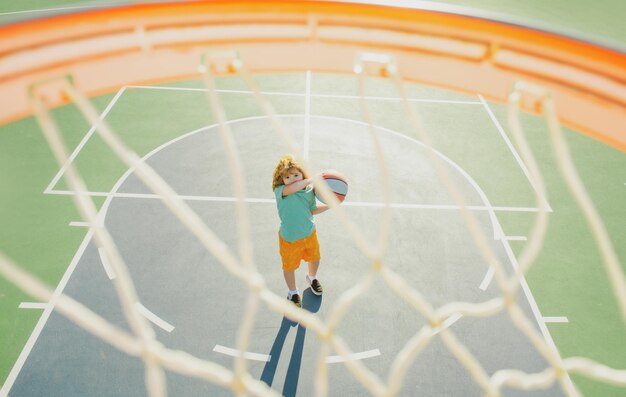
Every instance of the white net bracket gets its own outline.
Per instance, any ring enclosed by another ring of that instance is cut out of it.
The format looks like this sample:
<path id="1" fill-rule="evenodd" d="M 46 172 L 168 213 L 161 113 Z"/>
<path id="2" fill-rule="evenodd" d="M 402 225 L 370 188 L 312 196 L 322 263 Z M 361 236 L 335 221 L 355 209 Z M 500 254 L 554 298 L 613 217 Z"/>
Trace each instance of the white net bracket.
<path id="1" fill-rule="evenodd" d="M 397 73 L 396 59 L 391 55 L 383 53 L 362 52 L 357 54 L 354 66 L 354 72 L 358 75 L 364 73 L 371 76 L 388 77 Z"/>
<path id="2" fill-rule="evenodd" d="M 243 65 L 238 52 L 234 50 L 226 50 L 222 51 L 216 51 L 202 54 L 200 64 L 198 70 L 202 75 L 210 71 L 214 75 L 230 75 L 237 74 L 241 69 Z"/>

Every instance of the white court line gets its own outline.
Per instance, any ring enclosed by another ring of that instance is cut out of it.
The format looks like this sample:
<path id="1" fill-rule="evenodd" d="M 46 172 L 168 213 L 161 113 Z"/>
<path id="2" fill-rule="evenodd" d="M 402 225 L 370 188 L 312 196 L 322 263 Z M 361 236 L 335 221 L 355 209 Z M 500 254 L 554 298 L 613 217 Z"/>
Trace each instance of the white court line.
<path id="1" fill-rule="evenodd" d="M 117 193 L 95 192 L 85 192 L 86 195 L 96 197 L 119 198 L 144 199 L 161 199 L 161 196 L 151 193 Z M 232 197 L 197 196 L 181 195 L 175 195 L 174 197 L 187 201 L 206 201 L 229 202 L 236 202 L 238 198 Z M 275 203 L 275 199 L 247 198 L 243 201 L 251 203 Z M 75 192 L 69 191 L 56 190 L 47 193 L 49 194 L 66 195 L 75 195 Z"/>
<path id="2" fill-rule="evenodd" d="M 21 302 L 19 306 L 17 306 L 21 309 L 43 309 L 43 310 L 47 309 L 49 304 L 48 303 L 30 302 Z"/>
<path id="3" fill-rule="evenodd" d="M 418 204 L 392 203 L 389 205 L 393 208 L 406 209 L 429 209 L 452 210 L 459 210 L 462 208 L 458 205 L 446 204 L 442 205 L 432 204 Z M 481 206 L 472 205 L 464 207 L 469 210 L 480 211 L 492 211 L 515 212 L 539 212 L 539 208 L 521 207 L 505 207 Z M 361 207 L 384 207 L 385 203 L 369 202 L 362 202 L 344 201 L 341 205 Z"/>
<path id="4" fill-rule="evenodd" d="M 547 316 L 549 317 L 544 317 L 542 318 L 544 323 L 569 323 L 569 322 L 568 318 L 564 316 L 559 316 L 551 317 Z"/>
<path id="5" fill-rule="evenodd" d="M 518 164 L 527 178 L 531 186 L 536 192 L 537 190 L 533 182 L 529 172 L 526 166 L 517 152 L 504 130 L 495 116 L 492 111 L 488 104 L 482 96 L 483 95 L 478 94 L 478 96 L 488 114 L 488 115 L 496 127 L 503 139 L 515 158 Z M 553 212 L 549 204 L 544 197 L 544 207 L 547 212 Z"/>
<path id="6" fill-rule="evenodd" d="M 508 241 L 527 241 L 527 237 L 525 236 L 505 236 L 505 239 Z"/>
<path id="7" fill-rule="evenodd" d="M 136 302 L 136 307 L 137 311 L 147 319 L 159 327 L 167 332 L 171 333 L 175 327 L 159 317 L 144 306 L 140 302 Z"/>
<path id="8" fill-rule="evenodd" d="M 105 7 L 114 5 L 118 5 L 121 3 L 105 3 L 97 5 L 73 6 L 52 8 L 40 9 L 23 10 L 19 11 L 6 12 L 0 13 L 0 16 L 21 14 L 32 13 L 39 13 L 55 11 L 80 10 L 79 9 L 103 8 Z"/>
<path id="9" fill-rule="evenodd" d="M 90 226 L 88 222 L 80 221 L 73 221 L 69 223 L 69 226 L 78 227 L 88 227 Z"/>
<path id="10" fill-rule="evenodd" d="M 271 358 L 270 355 L 255 353 L 247 352 L 243 352 L 243 356 L 245 359 L 265 362 L 269 362 Z M 220 345 L 215 345 L 213 351 L 227 355 L 235 357 L 239 357 L 241 353 L 237 350 Z"/>
<path id="11" fill-rule="evenodd" d="M 79 143 L 73 151 L 65 163 L 57 173 L 45 190 L 44 193 L 50 193 L 56 185 L 62 176 L 65 172 L 70 163 L 72 163 L 82 149 L 90 138 L 96 131 L 96 127 L 94 124 L 87 133 Z M 122 87 L 116 94 L 100 116 L 99 120 L 104 120 L 104 119 L 125 90 L 126 87 Z"/>
<path id="12" fill-rule="evenodd" d="M 311 71 L 307 69 L 306 76 L 306 92 L 305 101 L 304 130 L 303 159 L 308 160 L 309 151 L 310 135 L 310 118 L 311 96 Z"/>
<path id="13" fill-rule="evenodd" d="M 118 193 L 96 192 L 84 192 L 85 195 L 97 197 L 124 198 L 132 198 L 161 199 L 159 195 L 151 193 Z M 418 204 L 391 203 L 391 208 L 406 209 L 424 209 L 447 210 L 460 210 L 460 206 L 454 205 Z M 539 212 L 539 208 L 521 207 L 502 207 L 476 206 L 466 206 L 467 210 L 480 211 L 521 212 Z M 238 198 L 232 197 L 204 196 L 176 195 L 177 198 L 188 201 L 206 201 L 229 202 L 236 202 Z M 342 205 L 346 206 L 363 207 L 384 207 L 385 203 L 344 201 Z M 275 204 L 275 199 L 253 198 L 247 198 L 243 201 L 251 203 L 270 203 Z M 76 195 L 76 192 L 65 190 L 53 190 L 46 193 L 57 195 Z"/>
<path id="14" fill-rule="evenodd" d="M 479 287 L 481 290 L 486 291 L 486 290 L 490 284 L 494 276 L 494 271 L 493 267 L 490 266 L 484 278 Z"/>
<path id="15" fill-rule="evenodd" d="M 519 277 L 519 281 L 522 289 L 532 311 L 539 328 L 548 346 L 560 357 L 561 357 L 559 352 L 544 321 L 544 318 L 541 314 L 537 304 L 524 275 L 522 273 Z M 507 240 L 503 239 L 501 241 L 511 264 L 516 273 L 519 269 L 519 265 L 510 245 Z M 572 381 L 566 371 L 565 376 L 565 380 L 568 390 L 576 390 L 573 385 Z"/>
<path id="16" fill-rule="evenodd" d="M 98 252 L 101 260 L 101 262 L 108 277 L 111 280 L 115 279 L 115 273 L 114 273 L 107 256 L 105 250 L 102 248 L 98 248 Z"/>
<path id="17" fill-rule="evenodd" d="M 416 98 L 408 98 L 408 102 L 430 103 L 451 104 L 474 105 L 482 105 L 482 103 L 478 101 L 456 100 L 427 99 Z M 363 97 L 352 95 L 343 95 L 321 94 L 314 94 L 311 96 L 318 98 L 343 99 L 357 99 L 359 100 Z M 371 101 L 404 101 L 404 99 L 399 97 L 387 97 L 369 96 L 365 96 L 364 99 Z"/>
<path id="18" fill-rule="evenodd" d="M 374 357 L 382 355 L 381 354 L 378 348 L 373 350 L 371 350 L 358 353 L 354 353 L 346 356 L 345 358 L 340 355 L 327 356 L 326 363 L 330 364 L 339 363 L 347 361 L 352 361 L 365 359 Z"/>
<path id="19" fill-rule="evenodd" d="M 72 274 L 81 258 L 93 235 L 93 231 L 90 229 L 83 240 L 52 296 L 49 303 L 42 314 L 9 374 L 0 390 L 0 397 L 7 397 L 9 392 L 32 350 L 44 327 L 58 299 L 68 282 Z"/>
<path id="20" fill-rule="evenodd" d="M 161 90 L 182 91 L 186 91 L 207 92 L 206 88 L 173 87 L 169 86 L 152 86 L 130 85 L 125 88 Z M 476 101 L 456 100 L 426 99 L 414 98 L 407 101 L 412 102 L 433 103 L 450 104 L 477 105 L 482 105 L 482 102 Z M 350 95 L 316 94 L 310 94 L 311 97 L 318 98 L 341 99 L 351 99 L 360 100 L 361 96 Z M 306 96 L 306 94 L 298 93 L 261 91 L 261 94 L 265 95 L 284 96 Z M 394 101 L 403 101 L 403 98 L 397 97 L 364 96 L 365 100 Z M 221 93 L 254 94 L 254 91 L 240 90 L 235 90 L 219 89 L 215 91 Z"/>
<path id="21" fill-rule="evenodd" d="M 462 316 L 461 314 L 456 314 L 449 317 L 445 320 L 444 321 L 441 326 L 431 331 L 431 335 L 435 335 L 439 333 L 442 329 L 446 329 L 453 325 L 455 322 L 459 320 Z"/>
<path id="22" fill-rule="evenodd" d="M 202 92 L 206 92 L 209 90 L 206 88 L 178 87 L 164 86 L 151 86 L 133 85 L 129 85 L 125 88 L 139 89 L 154 90 L 177 91 Z M 261 95 L 276 96 L 293 96 L 302 97 L 306 95 L 302 93 L 274 92 L 264 91 L 260 91 Z M 221 89 L 216 89 L 215 92 L 222 93 L 245 94 L 247 95 L 255 93 L 253 91 L 245 90 Z"/>

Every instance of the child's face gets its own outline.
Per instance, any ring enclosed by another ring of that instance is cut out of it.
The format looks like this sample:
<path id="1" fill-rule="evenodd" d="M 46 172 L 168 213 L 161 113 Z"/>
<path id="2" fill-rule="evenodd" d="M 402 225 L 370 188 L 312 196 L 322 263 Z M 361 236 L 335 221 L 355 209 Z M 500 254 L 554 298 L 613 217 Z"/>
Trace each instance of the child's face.
<path id="1" fill-rule="evenodd" d="M 287 171 L 283 176 L 283 181 L 285 185 L 288 185 L 295 182 L 300 181 L 303 179 L 303 174 L 296 168 L 292 168 Z"/>

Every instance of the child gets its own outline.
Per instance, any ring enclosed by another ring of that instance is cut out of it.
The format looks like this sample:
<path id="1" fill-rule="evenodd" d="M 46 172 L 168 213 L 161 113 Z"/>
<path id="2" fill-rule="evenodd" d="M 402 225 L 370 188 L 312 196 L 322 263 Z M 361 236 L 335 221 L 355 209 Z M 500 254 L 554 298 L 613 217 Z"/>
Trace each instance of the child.
<path id="1" fill-rule="evenodd" d="M 308 261 L 308 274 L 306 279 L 314 294 L 321 295 L 323 291 L 320 281 L 316 278 L 320 259 L 319 245 L 313 216 L 327 210 L 329 206 L 322 204 L 317 207 L 312 183 L 312 179 L 307 177 L 299 163 L 290 155 L 285 155 L 280 160 L 274 171 L 272 186 L 276 199 L 280 220 L 279 241 L 284 277 L 289 290 L 288 297 L 298 308 L 302 306 L 300 295 L 295 279 L 295 271 L 300 265 L 301 260 Z"/>

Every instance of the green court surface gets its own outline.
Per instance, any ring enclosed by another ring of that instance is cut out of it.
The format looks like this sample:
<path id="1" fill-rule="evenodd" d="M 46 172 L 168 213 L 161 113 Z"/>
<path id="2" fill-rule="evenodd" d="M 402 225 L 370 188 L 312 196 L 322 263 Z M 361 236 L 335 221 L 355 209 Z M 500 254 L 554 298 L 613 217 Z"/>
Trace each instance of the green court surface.
<path id="1" fill-rule="evenodd" d="M 543 174 L 550 208 L 548 232 L 541 253 L 526 278 L 543 317 L 567 317 L 567 322 L 545 323 L 562 357 L 588 357 L 616 369 L 626 369 L 626 329 L 595 241 L 588 225 L 559 171 L 544 119 L 523 114 L 523 127 Z M 52 287 L 58 285 L 86 233 L 86 228 L 69 224 L 81 220 L 72 202 L 53 156 L 34 118 L 29 117 L 0 127 L 0 250 Z M 537 213 L 533 189 L 516 155 L 517 150 L 507 125 L 505 105 L 485 102 L 479 95 L 467 95 L 415 85 L 406 85 L 413 105 L 423 119 L 425 129 L 432 137 L 433 147 L 455 162 L 472 177 L 486 194 L 507 236 L 528 237 Z M 215 123 L 200 81 L 179 81 L 151 87 L 127 87 L 91 100 L 127 145 L 141 156 L 182 135 Z M 626 272 L 626 154 L 575 131 L 564 129 L 576 167 L 611 237 L 611 242 Z M 355 77 L 312 73 L 307 92 L 307 74 L 257 76 L 261 89 L 280 115 L 310 115 L 364 121 Z M 626 3 L 621 1 L 595 1 L 596 13 L 588 13 L 588 2 L 552 1 L 550 9 L 541 2 L 511 2 L 504 8 L 501 2 L 482 0 L 473 2 L 472 6 L 500 13 L 508 11 L 520 18 L 618 46 L 626 43 L 626 25 L 610 18 L 626 14 Z M 69 105 L 53 111 L 70 151 L 76 150 L 76 164 L 98 206 L 127 168 L 96 135 L 76 107 Z M 39 320 L 42 310 L 20 308 L 20 304 L 33 300 L 0 277 L 0 384 L 4 383 Z M 409 136 L 413 134 L 397 94 L 389 81 L 370 79 L 367 86 L 368 105 L 375 125 Z M 239 78 L 220 78 L 218 82 L 219 96 L 230 120 L 264 115 L 245 84 Z M 52 1 L 33 0 L 0 5 L 0 24 L 34 16 L 29 10 L 105 4 L 101 2 Z M 625 396 L 625 390 L 573 374 L 572 380 L 585 396 Z M 528 242 L 523 239 L 510 242 L 517 255 Z M 468 6 L 468 2 L 450 0 L 446 3 Z"/>

